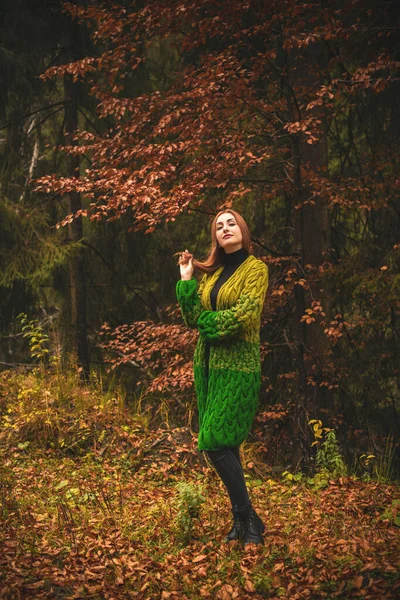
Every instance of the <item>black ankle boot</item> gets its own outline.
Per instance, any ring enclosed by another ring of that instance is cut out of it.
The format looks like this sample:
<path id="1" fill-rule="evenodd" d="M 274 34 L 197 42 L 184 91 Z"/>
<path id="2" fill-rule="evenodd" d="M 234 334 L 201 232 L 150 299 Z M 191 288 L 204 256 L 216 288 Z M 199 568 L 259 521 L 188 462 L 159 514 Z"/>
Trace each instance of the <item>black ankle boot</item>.
<path id="1" fill-rule="evenodd" d="M 225 542 L 229 542 L 231 541 L 238 540 L 239 538 L 240 526 L 240 522 L 239 515 L 236 511 L 235 508 L 232 508 L 233 520 L 233 525 L 231 529 L 226 535 L 224 539 Z"/>
<path id="2" fill-rule="evenodd" d="M 235 506 L 235 511 L 238 517 L 238 538 L 243 542 L 244 546 L 252 543 L 257 544 L 264 544 L 262 535 L 265 530 L 265 526 L 261 519 L 255 511 L 250 502 L 250 504 L 245 507 L 240 508 Z"/>

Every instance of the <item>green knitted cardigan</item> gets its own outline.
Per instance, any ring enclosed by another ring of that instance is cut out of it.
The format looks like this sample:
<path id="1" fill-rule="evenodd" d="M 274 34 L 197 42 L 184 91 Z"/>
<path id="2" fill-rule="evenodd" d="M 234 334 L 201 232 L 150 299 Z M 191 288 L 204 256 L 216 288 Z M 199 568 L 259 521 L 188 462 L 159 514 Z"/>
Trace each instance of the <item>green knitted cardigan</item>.
<path id="1" fill-rule="evenodd" d="M 197 290 L 196 278 L 177 281 L 176 292 L 185 324 L 190 327 L 197 327 L 200 333 L 194 355 L 194 378 L 198 405 L 199 425 L 198 450 L 216 450 L 221 448 L 239 446 L 246 438 L 251 428 L 258 402 L 261 369 L 260 352 L 260 317 L 268 285 L 268 269 L 265 263 L 250 254 L 221 287 L 217 297 L 216 312 L 211 309 L 210 293 L 223 269 L 223 265 L 213 273 L 204 275 Z M 206 344 L 209 344 L 209 360 L 207 365 Z"/>

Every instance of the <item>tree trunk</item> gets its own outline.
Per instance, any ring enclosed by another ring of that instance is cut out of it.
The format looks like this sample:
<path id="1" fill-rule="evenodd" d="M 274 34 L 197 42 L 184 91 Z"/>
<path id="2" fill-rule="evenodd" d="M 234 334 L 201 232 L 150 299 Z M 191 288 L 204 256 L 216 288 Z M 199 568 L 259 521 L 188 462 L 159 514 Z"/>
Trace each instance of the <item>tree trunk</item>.
<path id="1" fill-rule="evenodd" d="M 318 374 L 325 368 L 330 349 L 327 338 L 320 323 L 305 324 L 301 319 L 307 308 L 312 308 L 312 301 L 320 301 L 327 320 L 331 314 L 331 298 L 328 289 L 324 289 L 317 277 L 310 281 L 305 275 L 309 289 L 295 285 L 295 306 L 293 326 L 297 350 L 295 359 L 298 376 L 298 399 L 294 413 L 292 468 L 296 470 L 300 465 L 306 469 L 312 466 L 311 453 L 312 431 L 308 423 L 310 419 L 317 418 L 317 409 L 324 404 L 326 389 L 318 387 Z M 322 195 L 313 198 L 313 203 L 302 204 L 312 195 L 302 178 L 302 166 L 307 163 L 315 173 L 328 166 L 326 119 L 320 108 L 316 108 L 312 114 L 318 116 L 322 123 L 323 132 L 318 142 L 311 145 L 307 144 L 303 134 L 292 135 L 291 153 L 293 190 L 292 201 L 292 220 L 294 231 L 294 251 L 300 255 L 300 267 L 312 266 L 317 268 L 330 257 L 330 226 L 328 209 L 326 200 Z M 324 55 L 323 48 L 317 43 L 311 45 L 302 52 L 294 51 L 288 55 L 281 49 L 287 74 L 282 84 L 287 100 L 289 122 L 300 121 L 312 113 L 301 114 L 299 96 L 306 90 L 307 94 L 321 85 L 318 62 Z"/>
<path id="2" fill-rule="evenodd" d="M 87 334 L 86 295 L 84 261 L 83 250 L 79 249 L 70 260 L 70 291 L 71 313 L 71 322 L 73 333 L 74 347 L 79 365 L 82 369 L 83 376 L 87 378 L 90 368 L 90 364 Z M 65 145 L 74 145 L 73 137 L 77 129 L 78 119 L 77 87 L 73 82 L 72 77 L 66 73 L 64 80 L 65 121 L 64 132 Z M 71 242 L 79 242 L 82 238 L 82 218 L 80 217 L 71 222 L 68 226 L 68 237 Z M 79 176 L 80 163 L 79 156 L 67 155 L 66 160 L 67 177 L 74 177 Z M 72 192 L 68 194 L 69 213 L 74 213 L 81 208 L 81 198 L 79 193 Z"/>

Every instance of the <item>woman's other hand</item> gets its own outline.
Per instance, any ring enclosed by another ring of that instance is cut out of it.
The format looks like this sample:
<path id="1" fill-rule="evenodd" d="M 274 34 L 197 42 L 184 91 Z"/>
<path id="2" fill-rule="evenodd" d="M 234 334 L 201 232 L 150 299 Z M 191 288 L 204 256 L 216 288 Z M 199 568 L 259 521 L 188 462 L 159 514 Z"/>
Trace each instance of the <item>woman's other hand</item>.
<path id="1" fill-rule="evenodd" d="M 180 267 L 180 274 L 182 280 L 190 280 L 192 277 L 194 272 L 194 268 L 192 263 L 193 255 L 186 249 L 180 256 L 178 263 Z"/>

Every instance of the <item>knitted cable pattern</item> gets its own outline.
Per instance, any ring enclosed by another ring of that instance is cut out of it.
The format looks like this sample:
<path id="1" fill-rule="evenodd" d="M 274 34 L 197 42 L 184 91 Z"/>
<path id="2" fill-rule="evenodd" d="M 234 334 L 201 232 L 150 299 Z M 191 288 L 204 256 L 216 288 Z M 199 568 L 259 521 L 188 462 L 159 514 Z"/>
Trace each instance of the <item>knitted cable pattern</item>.
<path id="1" fill-rule="evenodd" d="M 199 450 L 215 450 L 226 447 L 239 446 L 246 438 L 250 430 L 256 411 L 260 386 L 260 317 L 268 285 L 268 268 L 263 262 L 250 255 L 221 287 L 217 297 L 217 311 L 212 311 L 210 293 L 223 269 L 223 266 L 213 273 L 204 275 L 198 288 L 196 279 L 177 282 L 176 292 L 185 324 L 191 327 L 197 327 L 200 333 L 194 355 L 194 375 L 199 417 L 199 433 L 198 444 Z M 207 365 L 206 344 L 211 348 Z"/>

